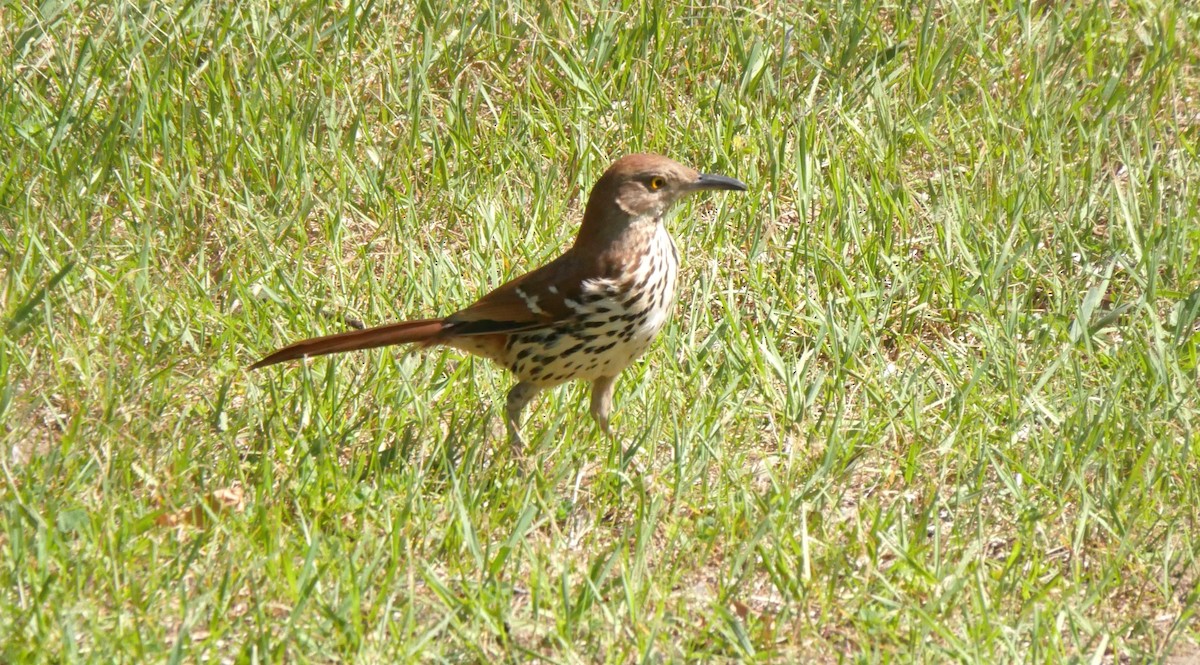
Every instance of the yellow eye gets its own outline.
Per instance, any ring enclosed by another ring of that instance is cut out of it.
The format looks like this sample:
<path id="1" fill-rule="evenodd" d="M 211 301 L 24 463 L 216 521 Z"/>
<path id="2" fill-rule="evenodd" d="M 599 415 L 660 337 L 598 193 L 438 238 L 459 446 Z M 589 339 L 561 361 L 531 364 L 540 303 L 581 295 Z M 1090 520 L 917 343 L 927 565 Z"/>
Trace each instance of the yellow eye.
<path id="1" fill-rule="evenodd" d="M 648 188 L 652 191 L 656 191 L 662 188 L 667 184 L 664 178 L 655 176 L 651 178 L 648 182 Z"/>

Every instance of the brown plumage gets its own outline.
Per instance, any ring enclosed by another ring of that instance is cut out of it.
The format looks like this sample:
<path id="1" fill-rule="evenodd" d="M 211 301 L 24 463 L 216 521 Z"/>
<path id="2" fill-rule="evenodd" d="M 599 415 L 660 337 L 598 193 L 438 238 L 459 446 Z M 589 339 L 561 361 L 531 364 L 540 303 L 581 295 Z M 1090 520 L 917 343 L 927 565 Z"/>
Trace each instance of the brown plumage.
<path id="1" fill-rule="evenodd" d="M 519 427 L 522 410 L 538 391 L 576 378 L 592 382 L 591 414 L 607 434 L 615 376 L 643 353 L 665 323 L 674 302 L 679 257 L 662 221 L 673 204 L 692 192 L 710 190 L 746 190 L 744 183 L 722 176 L 704 175 L 660 155 L 634 154 L 616 161 L 593 186 L 576 241 L 564 254 L 544 266 L 504 284 L 466 308 L 444 318 L 410 321 L 305 340 L 277 350 L 253 365 L 254 369 L 293 359 L 397 344 L 446 345 L 493 360 L 512 371 L 520 381 L 507 395 L 506 422 L 512 445 L 521 446 Z"/>

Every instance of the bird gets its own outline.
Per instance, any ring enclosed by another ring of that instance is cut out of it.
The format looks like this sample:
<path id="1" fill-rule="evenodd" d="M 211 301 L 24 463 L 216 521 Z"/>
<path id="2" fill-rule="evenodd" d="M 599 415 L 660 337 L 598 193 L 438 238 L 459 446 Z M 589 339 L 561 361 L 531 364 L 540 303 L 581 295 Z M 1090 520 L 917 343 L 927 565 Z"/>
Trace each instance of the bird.
<path id="1" fill-rule="evenodd" d="M 605 435 L 612 436 L 610 420 L 616 377 L 644 353 L 666 323 L 675 303 L 680 259 L 664 220 L 674 205 L 693 193 L 716 190 L 747 191 L 748 185 L 732 177 L 702 173 L 666 157 L 653 154 L 629 154 L 615 161 L 592 187 L 574 243 L 557 258 L 494 289 L 469 306 L 443 317 L 411 320 L 303 340 L 279 349 L 250 366 L 254 370 L 294 359 L 402 344 L 430 347 L 444 345 L 493 361 L 513 373 L 518 381 L 507 393 L 504 418 L 510 446 L 519 453 L 525 444 L 520 432 L 523 410 L 538 393 L 574 379 L 591 382 L 590 414 Z"/>

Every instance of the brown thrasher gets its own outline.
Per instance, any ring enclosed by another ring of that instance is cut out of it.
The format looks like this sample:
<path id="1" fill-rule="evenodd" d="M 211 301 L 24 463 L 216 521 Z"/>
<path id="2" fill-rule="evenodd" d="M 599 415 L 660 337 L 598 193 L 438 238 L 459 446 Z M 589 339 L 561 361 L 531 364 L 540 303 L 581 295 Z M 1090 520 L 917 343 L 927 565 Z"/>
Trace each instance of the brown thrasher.
<path id="1" fill-rule="evenodd" d="M 592 382 L 591 414 L 605 434 L 611 434 L 608 422 L 616 376 L 646 350 L 666 321 L 675 299 L 679 259 L 674 243 L 662 221 L 672 205 L 690 193 L 707 190 L 747 190 L 746 184 L 726 176 L 701 174 L 666 157 L 638 153 L 618 159 L 592 188 L 578 236 L 570 249 L 545 266 L 507 282 L 468 307 L 443 318 L 408 321 L 300 341 L 272 353 L 253 365 L 254 369 L 297 358 L 399 344 L 446 345 L 493 360 L 513 372 L 519 380 L 507 395 L 506 422 L 510 443 L 517 449 L 523 445 L 519 431 L 522 410 L 538 392 L 576 378 Z"/>

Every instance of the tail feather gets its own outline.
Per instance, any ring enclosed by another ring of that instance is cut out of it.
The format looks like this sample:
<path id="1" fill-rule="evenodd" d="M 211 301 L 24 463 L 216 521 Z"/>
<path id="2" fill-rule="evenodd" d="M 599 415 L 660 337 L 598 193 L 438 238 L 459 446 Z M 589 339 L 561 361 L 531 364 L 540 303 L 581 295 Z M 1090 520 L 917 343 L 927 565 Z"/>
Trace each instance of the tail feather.
<path id="1" fill-rule="evenodd" d="M 363 330 L 357 330 L 326 336 L 308 339 L 289 345 L 274 352 L 255 363 L 249 369 L 255 369 L 298 358 L 318 356 L 342 352 L 374 348 L 391 345 L 410 343 L 434 343 L 446 326 L 442 319 L 421 320 L 400 322 Z"/>

